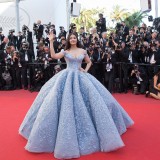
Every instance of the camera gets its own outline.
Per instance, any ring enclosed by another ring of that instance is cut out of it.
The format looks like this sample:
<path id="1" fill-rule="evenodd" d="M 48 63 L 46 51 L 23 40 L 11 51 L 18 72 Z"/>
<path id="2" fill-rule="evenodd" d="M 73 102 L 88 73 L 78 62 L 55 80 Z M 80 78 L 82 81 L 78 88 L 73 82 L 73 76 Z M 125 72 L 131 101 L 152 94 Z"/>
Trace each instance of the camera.
<path id="1" fill-rule="evenodd" d="M 27 42 L 23 42 L 22 45 L 23 50 L 28 50 L 29 48 L 29 43 Z"/>
<path id="2" fill-rule="evenodd" d="M 0 32 L 4 31 L 3 30 L 1 26 L 0 28 Z"/>
<path id="3" fill-rule="evenodd" d="M 12 28 L 10 31 L 9 29 L 9 34 L 11 34 L 15 32 L 14 28 L 13 30 Z"/>
<path id="4" fill-rule="evenodd" d="M 93 39 L 96 41 L 98 41 L 98 38 L 96 37 Z"/>
<path id="5" fill-rule="evenodd" d="M 97 48 L 97 49 L 101 47 L 100 44 L 101 43 L 97 40 L 95 43 L 95 48 Z M 96 38 L 96 37 L 95 36 L 95 38 Z"/>
<path id="6" fill-rule="evenodd" d="M 39 34 L 37 33 L 39 26 L 38 28 L 38 24 L 34 23 L 33 26 L 34 35 L 35 35 Z"/>
<path id="7" fill-rule="evenodd" d="M 101 30 L 102 26 L 100 21 L 96 21 L 96 25 L 97 33 L 100 34 L 101 34 Z"/>
<path id="8" fill-rule="evenodd" d="M 113 39 L 111 35 L 109 38 L 110 41 Z"/>
<path id="9" fill-rule="evenodd" d="M 33 26 L 33 30 L 36 31 L 38 30 L 38 24 L 34 23 Z"/>
<path id="10" fill-rule="evenodd" d="M 11 65 L 11 61 L 12 63 L 11 58 L 12 57 L 7 57 L 6 59 L 6 63 L 7 65 Z"/>
<path id="11" fill-rule="evenodd" d="M 52 25 L 50 21 L 48 24 L 44 24 L 45 28 L 46 35 L 47 34 L 51 33 L 49 32 L 54 32 L 55 28 L 55 25 L 53 23 Z"/>
<path id="12" fill-rule="evenodd" d="M 138 65 L 134 65 L 134 71 L 136 75 L 138 72 Z"/>
<path id="13" fill-rule="evenodd" d="M 117 49 L 121 49 L 121 45 L 120 42 L 117 46 Z"/>
<path id="14" fill-rule="evenodd" d="M 63 28 L 62 26 L 59 27 L 60 29 L 61 32 Z"/>
<path id="15" fill-rule="evenodd" d="M 70 25 L 71 30 L 72 29 L 76 28 L 76 24 L 72 23 Z"/>
<path id="16" fill-rule="evenodd" d="M 75 28 L 76 28 L 76 24 L 72 23 L 71 22 L 70 27 L 69 33 L 72 33 Z"/>
<path id="17" fill-rule="evenodd" d="M 22 32 L 25 33 L 26 31 L 30 31 L 29 30 L 28 26 L 24 25 L 22 27 Z"/>
<path id="18" fill-rule="evenodd" d="M 117 23 L 116 26 L 116 30 L 119 30 L 117 31 L 122 30 L 120 29 L 124 26 L 120 23 Z"/>
<path id="19" fill-rule="evenodd" d="M 63 26 L 58 27 L 60 28 L 60 32 L 58 36 L 59 39 L 61 39 L 61 37 L 65 37 L 66 39 L 66 31 L 65 31 Z"/>

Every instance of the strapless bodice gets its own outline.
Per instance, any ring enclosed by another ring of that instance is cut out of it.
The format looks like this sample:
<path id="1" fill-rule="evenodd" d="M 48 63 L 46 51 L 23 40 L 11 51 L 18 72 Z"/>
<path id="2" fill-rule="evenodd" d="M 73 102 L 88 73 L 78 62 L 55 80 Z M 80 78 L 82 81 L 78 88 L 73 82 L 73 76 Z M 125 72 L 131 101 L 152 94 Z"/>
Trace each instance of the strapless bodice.
<path id="1" fill-rule="evenodd" d="M 85 55 L 86 54 L 81 54 L 76 57 L 73 57 L 73 55 L 69 53 L 65 52 L 65 55 L 64 53 L 65 56 L 64 55 L 67 64 L 67 69 L 75 70 L 79 70 L 81 68 L 82 60 L 84 59 Z"/>

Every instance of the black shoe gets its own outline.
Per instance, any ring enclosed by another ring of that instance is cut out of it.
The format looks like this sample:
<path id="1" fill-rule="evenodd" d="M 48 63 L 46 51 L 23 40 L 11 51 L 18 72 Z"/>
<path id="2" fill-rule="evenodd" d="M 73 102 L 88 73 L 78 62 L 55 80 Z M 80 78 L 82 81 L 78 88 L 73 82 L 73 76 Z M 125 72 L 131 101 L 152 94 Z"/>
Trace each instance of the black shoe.
<path id="1" fill-rule="evenodd" d="M 24 90 L 28 90 L 28 87 L 24 87 Z"/>
<path id="2" fill-rule="evenodd" d="M 18 87 L 15 89 L 19 90 L 23 88 L 22 87 Z"/>
<path id="3" fill-rule="evenodd" d="M 150 93 L 149 91 L 146 91 L 145 97 L 148 97 Z"/>
<path id="4" fill-rule="evenodd" d="M 127 91 L 126 89 L 124 92 L 125 94 L 129 92 Z"/>

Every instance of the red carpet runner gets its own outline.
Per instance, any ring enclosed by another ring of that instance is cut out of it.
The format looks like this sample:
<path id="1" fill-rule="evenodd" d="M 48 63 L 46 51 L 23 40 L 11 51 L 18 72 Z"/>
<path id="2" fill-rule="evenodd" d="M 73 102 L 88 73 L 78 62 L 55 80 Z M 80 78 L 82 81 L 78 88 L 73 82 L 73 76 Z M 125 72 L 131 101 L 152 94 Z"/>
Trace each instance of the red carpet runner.
<path id="1" fill-rule="evenodd" d="M 129 93 L 127 94 L 113 94 L 114 96 L 120 103 L 129 114 L 135 122 L 135 125 L 131 128 L 122 136 L 122 138 L 126 146 L 123 148 L 113 152 L 109 153 L 97 153 L 87 156 L 83 156 L 77 160 L 160 160 L 160 101 L 149 98 L 145 98 L 144 95 L 134 95 Z M 24 150 L 24 147 L 27 141 L 18 134 L 18 129 L 25 115 L 37 94 L 38 93 L 31 93 L 28 91 L 20 90 L 18 91 L 0 91 L 0 160 L 55 160 L 52 154 L 36 154 L 30 153 Z"/>

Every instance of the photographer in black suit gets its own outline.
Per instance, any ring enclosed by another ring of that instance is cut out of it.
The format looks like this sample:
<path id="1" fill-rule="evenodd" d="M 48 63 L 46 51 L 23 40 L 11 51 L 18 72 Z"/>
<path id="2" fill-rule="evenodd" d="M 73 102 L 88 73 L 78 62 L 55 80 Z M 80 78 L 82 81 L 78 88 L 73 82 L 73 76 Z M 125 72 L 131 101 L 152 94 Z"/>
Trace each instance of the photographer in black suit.
<path id="1" fill-rule="evenodd" d="M 10 29 L 12 30 L 9 30 L 9 36 L 8 34 L 9 43 L 8 44 L 9 46 L 14 45 L 15 49 L 17 44 L 17 42 L 16 44 L 17 40 L 17 39 L 15 35 L 14 34 L 15 30 L 14 29 Z"/>
<path id="2" fill-rule="evenodd" d="M 18 34 L 16 38 L 17 42 L 16 41 L 17 47 L 17 49 L 20 50 L 22 43 L 23 38 L 22 33 L 23 32 L 18 32 Z"/>
<path id="3" fill-rule="evenodd" d="M 33 25 L 34 34 L 36 35 L 37 42 L 39 42 L 43 35 L 44 27 L 45 26 L 41 25 L 41 20 L 38 20 L 36 24 L 35 22 Z"/>
<path id="4" fill-rule="evenodd" d="M 14 51 L 12 55 L 12 60 L 13 66 L 12 64 L 13 79 L 14 89 L 22 89 L 21 78 L 21 71 L 22 65 L 21 67 L 19 53 L 18 51 Z"/>
<path id="5" fill-rule="evenodd" d="M 112 52 L 111 48 L 106 48 L 104 52 L 103 53 L 102 58 L 102 62 L 106 62 L 106 63 L 104 66 L 103 64 L 105 73 L 104 78 L 104 84 L 105 86 L 108 90 L 109 91 L 112 93 L 113 89 L 114 79 L 114 63 L 116 62 L 115 55 L 116 54 L 112 54 Z"/>
<path id="6" fill-rule="evenodd" d="M 96 21 L 97 30 L 98 34 L 103 33 L 101 32 L 106 32 L 107 31 L 106 26 L 106 19 L 104 18 L 102 13 L 99 14 L 99 19 L 100 20 Z"/>
<path id="7" fill-rule="evenodd" d="M 35 59 L 34 52 L 33 54 L 32 50 L 29 49 L 29 43 L 25 42 L 22 44 L 22 48 L 20 50 L 20 62 L 22 66 L 22 82 L 25 90 L 28 89 L 28 83 L 27 72 L 29 73 L 30 77 L 30 87 L 32 86 L 33 78 L 33 71 L 32 66 L 29 66 L 28 63 L 30 63 Z"/>
<path id="8" fill-rule="evenodd" d="M 66 36 L 67 32 L 65 30 L 63 26 L 58 27 L 60 28 L 60 32 L 58 36 L 59 39 L 61 39 L 61 37 L 65 37 L 66 39 Z"/>
<path id="9" fill-rule="evenodd" d="M 123 27 L 122 29 L 123 31 L 123 38 L 125 39 L 128 34 L 129 36 L 129 27 L 125 25 L 127 24 L 123 21 L 121 23 Z"/>
<path id="10" fill-rule="evenodd" d="M 140 94 L 138 93 L 144 94 L 147 88 L 148 77 L 144 67 L 143 66 L 135 65 L 134 65 L 132 70 L 130 74 L 130 81 L 133 88 L 133 93 L 136 94 Z"/>
<path id="11" fill-rule="evenodd" d="M 1 46 L 5 36 L 2 34 L 2 28 L 0 28 L 0 49 L 1 51 Z"/>

